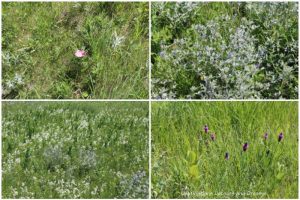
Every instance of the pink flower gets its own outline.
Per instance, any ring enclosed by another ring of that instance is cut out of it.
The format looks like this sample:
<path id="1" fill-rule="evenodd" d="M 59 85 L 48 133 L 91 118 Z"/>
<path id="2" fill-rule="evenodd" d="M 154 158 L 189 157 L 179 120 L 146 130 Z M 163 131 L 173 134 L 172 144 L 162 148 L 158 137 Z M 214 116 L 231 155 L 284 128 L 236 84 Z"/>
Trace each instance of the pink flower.
<path id="1" fill-rule="evenodd" d="M 75 56 L 80 58 L 86 56 L 87 53 L 83 50 L 78 50 L 75 52 Z"/>

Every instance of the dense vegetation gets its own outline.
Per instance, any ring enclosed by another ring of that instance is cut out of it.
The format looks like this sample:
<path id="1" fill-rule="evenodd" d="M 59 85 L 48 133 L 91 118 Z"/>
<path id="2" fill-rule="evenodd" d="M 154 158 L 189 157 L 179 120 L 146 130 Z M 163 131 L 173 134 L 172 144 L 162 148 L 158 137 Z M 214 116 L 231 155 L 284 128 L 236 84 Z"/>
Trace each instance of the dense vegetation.
<path id="1" fill-rule="evenodd" d="M 152 182 L 152 198 L 267 198 L 298 198 L 298 125 L 297 102 L 165 102 L 157 102 L 152 105 Z"/>
<path id="2" fill-rule="evenodd" d="M 52 2 L 35 3 L 25 2 L 7 2 L 2 4 L 2 60 L 3 74 L 2 78 L 3 98 L 11 99 L 15 98 L 23 99 L 78 98 L 135 98 L 148 98 L 148 11 L 148 3 L 138 3 L 88 2 L 82 3 L 66 2 L 62 3 Z"/>
<path id="3" fill-rule="evenodd" d="M 152 98 L 165 99 L 179 98 L 210 99 L 247 99 L 251 98 L 278 99 L 282 98 L 291 99 L 297 99 L 298 95 L 298 3 L 294 2 L 274 3 L 257 2 L 229 3 L 220 2 L 196 3 L 187 2 L 169 3 L 156 2 L 152 4 L 152 93 Z"/>
<path id="4" fill-rule="evenodd" d="M 148 102 L 109 102 L 90 102 L 86 103 L 78 102 L 61 103 L 53 102 L 39 102 L 21 103 L 3 103 L 2 137 L 2 198 L 33 198 L 37 199 L 58 198 L 66 198 L 70 199 L 79 198 L 148 198 L 149 189 L 148 166 Z"/>

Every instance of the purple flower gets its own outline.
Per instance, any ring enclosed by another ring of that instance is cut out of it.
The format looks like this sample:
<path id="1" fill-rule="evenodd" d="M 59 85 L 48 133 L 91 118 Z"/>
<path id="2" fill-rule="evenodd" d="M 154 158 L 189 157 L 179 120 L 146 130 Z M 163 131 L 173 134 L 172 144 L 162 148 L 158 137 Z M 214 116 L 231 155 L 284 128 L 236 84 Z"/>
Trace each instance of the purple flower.
<path id="1" fill-rule="evenodd" d="M 227 151 L 225 154 L 225 160 L 229 160 L 229 153 Z"/>
<path id="2" fill-rule="evenodd" d="M 278 142 L 281 142 L 283 138 L 284 137 L 282 132 L 281 132 L 278 137 Z"/>
<path id="3" fill-rule="evenodd" d="M 243 151 L 246 151 L 247 150 L 249 146 L 247 142 L 243 145 Z"/>
<path id="4" fill-rule="evenodd" d="M 215 141 L 216 137 L 215 133 L 212 133 L 210 136 L 212 141 Z"/>
<path id="5" fill-rule="evenodd" d="M 264 135 L 264 139 L 267 140 L 268 138 L 268 133 L 265 133 Z"/>
<path id="6" fill-rule="evenodd" d="M 206 125 L 205 124 L 204 129 L 205 133 L 208 133 L 208 126 Z"/>

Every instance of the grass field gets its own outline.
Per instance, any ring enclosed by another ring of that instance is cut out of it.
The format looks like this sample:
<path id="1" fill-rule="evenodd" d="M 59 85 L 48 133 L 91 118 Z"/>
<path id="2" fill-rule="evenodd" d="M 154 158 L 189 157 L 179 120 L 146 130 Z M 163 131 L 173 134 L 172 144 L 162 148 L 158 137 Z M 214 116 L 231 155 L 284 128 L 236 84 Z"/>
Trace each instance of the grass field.
<path id="1" fill-rule="evenodd" d="M 152 103 L 152 198 L 294 198 L 298 198 L 298 125 L 297 102 L 160 102 Z M 208 132 L 204 130 L 207 124 Z M 283 133 L 283 139 L 279 134 Z"/>
<path id="2" fill-rule="evenodd" d="M 14 2 L 4 2 L 2 6 L 2 60 L 3 74 L 2 78 L 3 98 L 10 99 L 40 99 L 100 98 L 104 99 L 113 98 L 129 98 L 136 99 L 148 97 L 148 11 L 148 3 L 110 3 L 106 2 L 68 3 L 47 2 L 42 3 Z M 74 53 L 79 50 L 84 51 L 83 57 L 76 57 Z"/>
<path id="3" fill-rule="evenodd" d="M 152 71 L 152 97 L 159 99 L 269 99 L 298 99 L 298 2 L 153 2 L 151 10 L 152 28 L 151 53 Z"/>
<path id="4" fill-rule="evenodd" d="M 45 102 L 11 103 L 5 102 L 3 105 L 2 138 L 2 198 L 9 198 L 91 198 L 148 198 L 148 121 L 148 102 L 90 102 L 86 103 L 78 102 Z"/>

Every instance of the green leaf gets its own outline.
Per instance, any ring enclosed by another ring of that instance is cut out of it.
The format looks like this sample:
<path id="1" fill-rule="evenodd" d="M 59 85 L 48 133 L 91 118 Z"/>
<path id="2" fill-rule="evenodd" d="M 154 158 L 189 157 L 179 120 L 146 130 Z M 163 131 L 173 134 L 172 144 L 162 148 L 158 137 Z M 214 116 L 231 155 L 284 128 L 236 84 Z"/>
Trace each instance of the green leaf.
<path id="1" fill-rule="evenodd" d="M 86 92 L 83 92 L 82 95 L 85 99 L 86 98 L 90 95 Z"/>
<path id="2" fill-rule="evenodd" d="M 199 174 L 198 165 L 192 165 L 189 169 L 189 175 L 193 178 L 198 178 L 199 176 Z"/>
<path id="3" fill-rule="evenodd" d="M 280 180 L 283 178 L 284 174 L 283 172 L 279 172 L 276 176 L 277 179 Z"/>
<path id="4" fill-rule="evenodd" d="M 196 153 L 192 151 L 188 151 L 187 156 L 187 158 L 188 162 L 192 164 L 196 162 Z"/>

